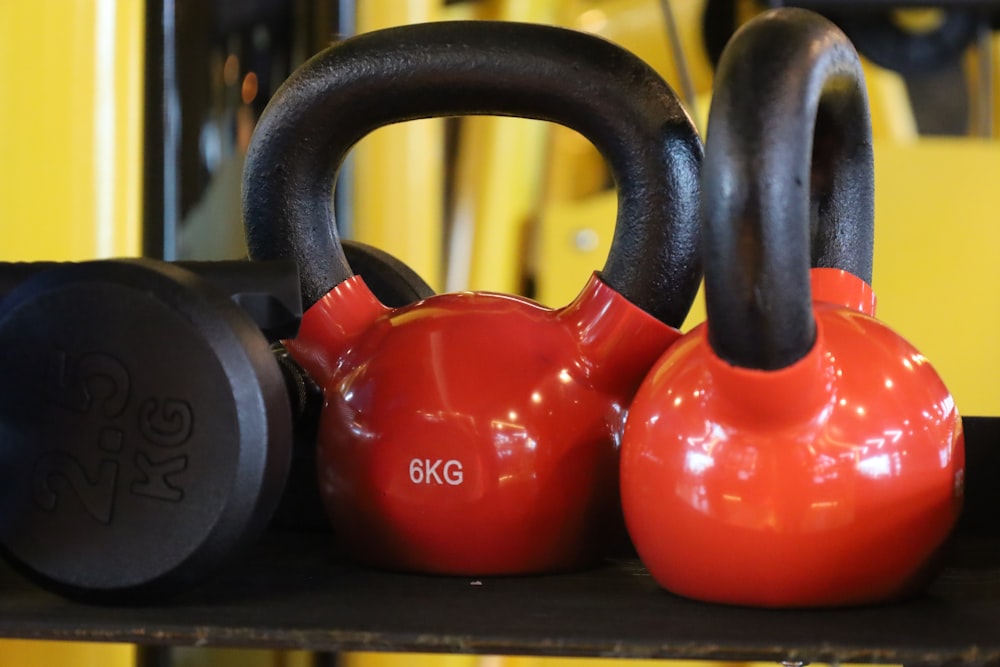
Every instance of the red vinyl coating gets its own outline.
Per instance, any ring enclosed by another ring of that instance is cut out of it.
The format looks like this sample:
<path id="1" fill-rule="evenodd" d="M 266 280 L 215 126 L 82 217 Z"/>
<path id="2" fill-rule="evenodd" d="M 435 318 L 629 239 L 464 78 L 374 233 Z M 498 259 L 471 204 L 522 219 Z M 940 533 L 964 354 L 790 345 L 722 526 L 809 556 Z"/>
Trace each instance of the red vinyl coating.
<path id="1" fill-rule="evenodd" d="M 370 564 L 391 569 L 461 575 L 518 574 L 565 570 L 592 564 L 607 553 L 610 537 L 622 532 L 618 485 L 619 442 L 625 409 L 649 367 L 680 334 L 621 297 L 594 275 L 574 303 L 554 311 L 522 298 L 489 293 L 446 293 L 391 312 L 378 304 L 356 276 L 344 282 L 306 312 L 298 339 L 288 342 L 289 350 L 323 386 L 326 404 L 321 418 L 318 456 L 322 495 L 335 530 L 356 557 Z"/>
<path id="2" fill-rule="evenodd" d="M 876 305 L 876 297 L 873 289 L 868 283 L 845 270 L 832 268 L 814 268 L 810 269 L 810 277 L 812 296 L 813 300 L 830 303 L 854 310 L 871 317 L 875 317 Z"/>
<path id="3" fill-rule="evenodd" d="M 806 357 L 777 372 L 732 367 L 712 353 L 703 323 L 670 348 L 653 368 L 633 401 L 623 437 L 621 467 L 622 502 L 628 529 L 642 561 L 662 587 L 681 595 L 708 601 L 767 607 L 818 607 L 883 602 L 914 592 L 927 580 L 958 516 L 963 497 L 964 445 L 961 422 L 951 395 L 928 361 L 902 338 L 856 306 L 873 300 L 853 300 L 850 310 L 829 302 L 845 302 L 832 289 L 813 305 L 818 328 L 815 345 Z"/>

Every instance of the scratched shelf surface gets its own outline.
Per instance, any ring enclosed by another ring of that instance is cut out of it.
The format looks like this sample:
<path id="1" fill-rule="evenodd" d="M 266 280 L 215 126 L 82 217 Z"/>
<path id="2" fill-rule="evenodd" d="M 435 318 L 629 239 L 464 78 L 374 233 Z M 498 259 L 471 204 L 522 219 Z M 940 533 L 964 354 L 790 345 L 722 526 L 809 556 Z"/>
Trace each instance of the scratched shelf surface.
<path id="1" fill-rule="evenodd" d="M 1000 419 L 968 424 L 968 502 L 960 533 L 946 569 L 924 594 L 906 602 L 867 608 L 817 611 L 769 611 L 705 604 L 680 598 L 659 589 L 635 559 L 622 559 L 593 570 L 557 576 L 471 579 L 390 574 L 358 567 L 341 558 L 331 536 L 321 533 L 272 532 L 225 573 L 166 605 L 147 607 L 103 607 L 72 602 L 40 590 L 9 569 L 0 568 L 0 636 L 48 639 L 113 641 L 171 645 L 303 648 L 326 651 L 357 650 L 457 652 L 496 654 L 694 658 L 948 664 L 1000 664 L 1000 498 Z"/>

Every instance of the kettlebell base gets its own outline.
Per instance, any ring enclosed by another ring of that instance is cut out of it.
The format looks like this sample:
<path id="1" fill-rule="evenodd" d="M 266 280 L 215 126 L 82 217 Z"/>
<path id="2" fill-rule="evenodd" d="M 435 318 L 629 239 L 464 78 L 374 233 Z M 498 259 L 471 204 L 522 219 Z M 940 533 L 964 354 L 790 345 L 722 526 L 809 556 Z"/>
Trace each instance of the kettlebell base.
<path id="1" fill-rule="evenodd" d="M 846 609 L 864 607 L 875 607 L 908 602 L 920 596 L 940 573 L 954 550 L 954 538 L 950 537 L 924 564 L 903 580 L 889 587 L 879 590 L 854 586 L 832 587 L 827 595 L 818 595 L 794 589 L 781 582 L 776 582 L 764 592 L 755 594 L 717 587 L 690 586 L 684 575 L 683 571 L 651 576 L 666 593 L 694 601 L 737 607 L 780 610 L 803 610 Z M 740 578 L 752 580 L 757 574 L 745 571 Z M 819 549 L 823 545 L 812 545 Z M 844 590 L 852 591 L 845 594 Z"/>

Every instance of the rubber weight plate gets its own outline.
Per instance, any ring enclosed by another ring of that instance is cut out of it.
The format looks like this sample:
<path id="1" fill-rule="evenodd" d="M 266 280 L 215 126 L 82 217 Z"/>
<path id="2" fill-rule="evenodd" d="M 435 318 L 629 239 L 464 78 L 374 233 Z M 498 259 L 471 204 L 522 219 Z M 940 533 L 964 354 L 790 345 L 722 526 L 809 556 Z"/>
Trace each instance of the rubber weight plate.
<path id="1" fill-rule="evenodd" d="M 403 307 L 434 295 L 430 286 L 409 266 L 389 253 L 370 245 L 353 240 L 342 240 L 342 246 L 344 253 L 353 272 L 360 275 L 374 295 L 385 305 L 391 308 Z"/>
<path id="2" fill-rule="evenodd" d="M 39 582 L 67 595 L 98 601 L 174 591 L 205 576 L 242 543 L 253 538 L 263 528 L 279 498 L 288 468 L 292 424 L 283 377 L 264 337 L 247 316 L 223 294 L 184 269 L 154 260 L 120 260 L 61 265 L 21 283 L 0 305 L 0 544 L 8 558 Z"/>

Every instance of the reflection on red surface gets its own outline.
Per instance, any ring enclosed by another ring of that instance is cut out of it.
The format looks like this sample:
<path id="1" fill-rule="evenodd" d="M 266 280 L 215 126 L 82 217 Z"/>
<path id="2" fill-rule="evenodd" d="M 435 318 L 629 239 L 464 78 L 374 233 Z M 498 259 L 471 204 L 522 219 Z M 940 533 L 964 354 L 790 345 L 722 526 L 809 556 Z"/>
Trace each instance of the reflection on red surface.
<path id="1" fill-rule="evenodd" d="M 326 404 L 320 427 L 319 458 L 322 493 L 335 530 L 361 560 L 386 568 L 452 574 L 483 575 L 563 570 L 593 563 L 607 552 L 609 535 L 621 530 L 618 484 L 619 441 L 625 407 L 648 369 L 679 333 L 632 305 L 594 276 L 576 301 L 557 312 L 517 297 L 476 293 L 442 295 L 390 312 L 375 300 L 357 277 L 344 282 L 306 313 L 298 338 L 288 342 L 289 350 L 324 387 Z"/>
<path id="2" fill-rule="evenodd" d="M 837 307 L 829 301 L 815 304 L 818 338 L 810 354 L 786 369 L 770 372 L 731 367 L 712 353 L 703 324 L 675 345 L 658 362 L 636 395 L 623 436 L 621 470 L 622 501 L 629 532 L 642 560 L 660 584 L 675 593 L 704 600 L 758 606 L 827 606 L 877 602 L 907 594 L 923 584 L 961 509 L 965 450 L 960 419 L 951 395 L 934 370 L 914 348 L 878 321 L 856 310 Z"/>

